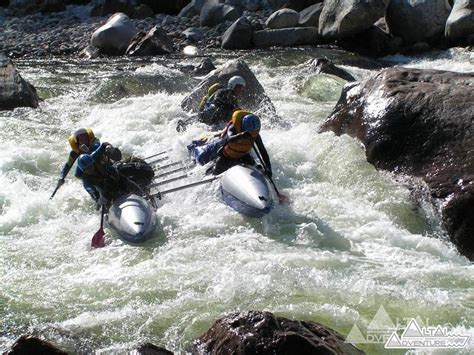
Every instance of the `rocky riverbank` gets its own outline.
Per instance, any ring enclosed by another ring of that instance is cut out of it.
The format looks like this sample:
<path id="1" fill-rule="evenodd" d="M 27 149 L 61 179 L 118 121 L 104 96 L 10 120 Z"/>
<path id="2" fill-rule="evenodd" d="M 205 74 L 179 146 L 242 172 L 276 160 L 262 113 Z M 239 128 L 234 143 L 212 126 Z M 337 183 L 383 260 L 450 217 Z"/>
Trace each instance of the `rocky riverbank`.
<path id="1" fill-rule="evenodd" d="M 16 12 L 10 9 L 0 8 L 0 23 L 3 29 L 0 33 L 0 51 L 12 58 L 19 58 L 24 57 L 29 58 L 55 56 L 65 56 L 76 55 L 90 44 L 92 33 L 106 22 L 110 15 L 90 17 L 90 12 L 94 9 L 90 6 L 68 6 L 66 11 L 42 14 L 38 13 L 19 17 Z M 200 48 L 219 48 L 221 44 L 221 37 L 227 28 L 231 25 L 233 21 L 226 21 L 215 27 L 201 26 L 199 14 L 188 18 L 163 14 L 159 14 L 142 19 L 129 18 L 139 31 L 148 32 L 156 25 L 165 31 L 172 40 L 175 51 L 180 52 L 186 45 L 194 45 Z M 250 21 L 255 28 L 262 28 L 267 17 L 272 13 L 271 9 L 252 12 L 247 11 L 243 13 Z"/>
<path id="2" fill-rule="evenodd" d="M 208 0 L 170 1 L 165 9 L 150 1 L 140 0 L 113 1 L 105 0 L 37 0 L 0 1 L 0 23 L 3 30 L 0 34 L 0 51 L 13 58 L 76 55 L 90 44 L 92 34 L 115 13 L 123 13 L 129 18 L 132 36 L 138 33 L 147 33 L 155 26 L 172 41 L 174 50 L 178 52 L 188 45 L 204 48 L 245 49 L 307 45 L 332 45 L 373 57 L 396 53 L 410 53 L 428 51 L 434 48 L 447 48 L 453 46 L 466 46 L 474 44 L 474 4 L 460 1 L 433 0 L 429 3 L 423 2 L 376 0 L 362 4 L 358 1 L 348 0 L 342 3 L 333 0 L 285 1 Z M 130 43 L 123 43 L 126 49 Z"/>

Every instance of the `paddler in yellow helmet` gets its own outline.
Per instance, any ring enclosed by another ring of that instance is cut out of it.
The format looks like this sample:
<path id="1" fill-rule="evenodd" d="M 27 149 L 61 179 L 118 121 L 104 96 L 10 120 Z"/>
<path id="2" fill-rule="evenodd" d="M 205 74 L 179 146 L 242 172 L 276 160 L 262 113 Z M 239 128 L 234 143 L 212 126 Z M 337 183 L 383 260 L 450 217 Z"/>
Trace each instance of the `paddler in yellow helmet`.
<path id="1" fill-rule="evenodd" d="M 94 133 L 91 128 L 80 128 L 73 132 L 68 139 L 71 149 L 69 156 L 67 161 L 62 168 L 58 182 L 58 187 L 64 183 L 65 179 L 71 168 L 74 164 L 77 158 L 82 154 L 87 153 L 91 153 L 95 150 L 100 147 L 100 141 L 96 138 Z"/>

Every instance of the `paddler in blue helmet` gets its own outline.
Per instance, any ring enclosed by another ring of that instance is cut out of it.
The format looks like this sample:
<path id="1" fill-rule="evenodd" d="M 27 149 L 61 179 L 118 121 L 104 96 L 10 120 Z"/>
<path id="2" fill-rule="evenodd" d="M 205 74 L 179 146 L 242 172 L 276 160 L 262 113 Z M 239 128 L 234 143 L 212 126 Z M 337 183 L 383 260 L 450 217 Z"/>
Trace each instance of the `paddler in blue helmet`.
<path id="1" fill-rule="evenodd" d="M 270 159 L 262 140 L 260 134 L 261 123 L 259 118 L 255 115 L 249 112 L 241 110 L 238 110 L 233 113 L 232 118 L 223 131 L 222 136 L 225 140 L 223 147 L 220 151 L 214 165 L 212 172 L 215 175 L 222 173 L 231 167 L 242 163 L 251 165 L 255 165 L 255 161 L 250 154 L 252 148 L 257 149 L 256 153 L 260 155 L 263 161 L 265 172 L 270 179 L 272 175 Z"/>
<path id="2" fill-rule="evenodd" d="M 95 151 L 90 154 L 82 154 L 79 156 L 75 174 L 76 177 L 82 180 L 84 188 L 98 205 L 106 205 L 114 192 L 119 188 L 120 180 L 118 175 L 114 168 L 110 165 L 110 160 L 117 161 L 121 159 L 122 155 L 119 149 L 112 147 L 109 143 L 104 142 Z"/>
<path id="3" fill-rule="evenodd" d="M 263 166 L 268 177 L 272 178 L 272 172 L 270 160 L 267 152 L 259 133 L 261 126 L 260 119 L 255 115 L 249 112 L 241 110 L 238 110 L 233 113 L 232 118 L 223 130 L 217 133 L 211 132 L 210 137 L 204 137 L 199 140 L 194 140 L 187 148 L 199 164 L 203 165 L 214 159 L 216 163 L 208 171 L 216 175 L 221 173 L 233 166 L 239 164 L 255 165 L 255 161 L 250 154 L 252 148 L 257 149 L 262 160 Z"/>

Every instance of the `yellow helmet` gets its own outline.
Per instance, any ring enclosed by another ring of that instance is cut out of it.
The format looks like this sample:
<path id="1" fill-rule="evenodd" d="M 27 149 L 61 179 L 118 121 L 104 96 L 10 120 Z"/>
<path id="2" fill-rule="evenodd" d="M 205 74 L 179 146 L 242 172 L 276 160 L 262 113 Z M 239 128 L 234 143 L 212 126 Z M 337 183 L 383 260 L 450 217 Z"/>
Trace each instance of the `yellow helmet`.
<path id="1" fill-rule="evenodd" d="M 91 128 L 80 128 L 73 132 L 74 133 L 70 136 L 68 140 L 71 147 L 76 153 L 88 152 L 89 149 L 91 145 L 95 140 L 95 136 Z M 79 145 L 79 141 L 82 140 L 82 137 L 87 137 L 87 143 L 85 144 Z"/>

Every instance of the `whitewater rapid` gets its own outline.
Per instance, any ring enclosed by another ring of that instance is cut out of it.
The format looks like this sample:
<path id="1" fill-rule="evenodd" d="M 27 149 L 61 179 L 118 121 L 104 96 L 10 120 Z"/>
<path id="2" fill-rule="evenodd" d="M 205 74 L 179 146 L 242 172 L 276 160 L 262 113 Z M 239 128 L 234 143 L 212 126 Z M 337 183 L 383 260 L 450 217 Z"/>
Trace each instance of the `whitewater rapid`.
<path id="1" fill-rule="evenodd" d="M 141 246 L 126 245 L 109 231 L 105 248 L 90 251 L 90 241 L 101 220 L 86 192 L 72 173 L 53 199 L 49 199 L 69 150 L 67 138 L 76 127 L 92 127 L 101 140 L 117 145 L 124 153 L 145 156 L 169 149 L 170 160 L 186 159 L 186 144 L 206 129 L 198 123 L 183 133 L 175 132 L 176 120 L 185 117 L 179 103 L 198 82 L 174 67 L 180 59 L 129 62 L 16 61 L 23 77 L 34 84 L 44 99 L 39 109 L 21 108 L 0 114 L 0 352 L 6 351 L 20 334 L 31 333 L 41 335 L 70 351 L 124 351 L 147 341 L 181 353 L 218 318 L 233 311 L 266 310 L 291 318 L 318 321 L 347 335 L 355 323 L 364 331 L 381 305 L 393 320 L 419 317 L 433 324 L 448 325 L 461 332 L 474 336 L 474 267 L 449 241 L 428 203 L 416 203 L 404 181 L 367 163 L 362 144 L 347 136 L 336 137 L 333 133 L 316 134 L 319 126 L 334 107 L 344 82 L 328 75 L 310 78 L 301 76 L 302 62 L 320 54 L 317 50 L 252 53 L 245 58 L 289 128 L 271 126 L 268 120 L 263 122 L 262 138 L 270 155 L 276 184 L 291 200 L 291 205 L 279 205 L 261 221 L 245 217 L 219 202 L 216 183 L 164 196 L 157 211 L 159 227 L 154 238 Z M 385 59 L 413 67 L 465 71 L 474 71 L 473 53 L 452 50 L 429 58 L 390 57 Z M 341 65 L 361 80 L 376 70 Z M 382 344 L 360 344 L 367 353 L 387 353 Z M 229 59 L 216 53 L 217 65 Z M 336 59 L 343 54 L 330 52 Z M 473 350 L 472 341 L 465 353 Z"/>

